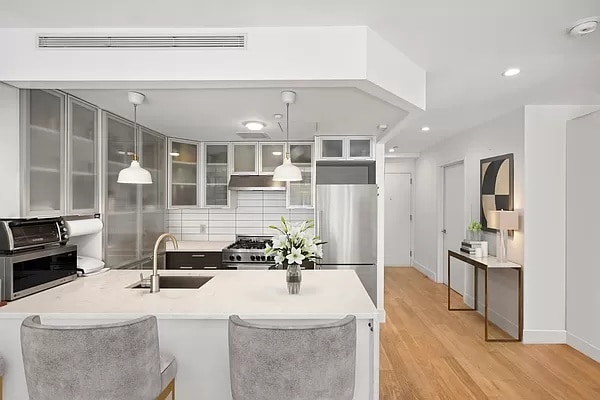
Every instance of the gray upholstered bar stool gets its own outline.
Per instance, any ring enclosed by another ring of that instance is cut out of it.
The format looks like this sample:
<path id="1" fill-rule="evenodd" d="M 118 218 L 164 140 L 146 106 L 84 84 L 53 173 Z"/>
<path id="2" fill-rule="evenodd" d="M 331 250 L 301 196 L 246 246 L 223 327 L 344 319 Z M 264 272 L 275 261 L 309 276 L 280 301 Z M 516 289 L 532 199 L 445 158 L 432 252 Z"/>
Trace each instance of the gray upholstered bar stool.
<path id="1" fill-rule="evenodd" d="M 159 351 L 159 341 L 156 317 L 148 316 L 133 320 L 114 324 L 79 326 L 60 326 L 42 325 L 39 316 L 30 316 L 23 321 L 21 328 L 21 342 L 26 379 L 30 400 L 49 400 L 66 399 L 89 400 L 148 400 L 174 398 L 174 382 L 177 366 L 174 358 L 161 355 Z"/>
<path id="2" fill-rule="evenodd" d="M 275 326 L 250 323 L 241 319 L 237 316 L 231 316 L 229 320 L 229 348 L 231 387 L 233 400 L 352 400 L 354 394 L 356 359 L 356 321 L 353 315 L 333 323 L 307 326 Z"/>
<path id="3" fill-rule="evenodd" d="M 0 400 L 4 399 L 3 398 L 3 384 L 2 382 L 5 370 L 5 364 L 3 359 L 0 355 Z"/>

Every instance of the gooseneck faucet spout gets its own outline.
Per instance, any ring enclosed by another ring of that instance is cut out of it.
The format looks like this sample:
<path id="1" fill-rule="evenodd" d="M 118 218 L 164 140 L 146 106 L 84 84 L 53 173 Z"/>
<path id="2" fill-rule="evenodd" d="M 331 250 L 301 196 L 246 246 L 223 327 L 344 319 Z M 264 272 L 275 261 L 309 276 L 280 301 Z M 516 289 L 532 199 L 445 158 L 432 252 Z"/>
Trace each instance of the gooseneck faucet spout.
<path id="1" fill-rule="evenodd" d="M 170 239 L 173 243 L 174 249 L 178 249 L 178 242 L 176 238 L 170 233 L 164 233 L 158 237 L 155 243 L 153 254 L 153 272 L 150 278 L 150 293 L 156 293 L 160 291 L 160 276 L 158 273 L 158 250 L 161 243 L 166 238 Z"/>

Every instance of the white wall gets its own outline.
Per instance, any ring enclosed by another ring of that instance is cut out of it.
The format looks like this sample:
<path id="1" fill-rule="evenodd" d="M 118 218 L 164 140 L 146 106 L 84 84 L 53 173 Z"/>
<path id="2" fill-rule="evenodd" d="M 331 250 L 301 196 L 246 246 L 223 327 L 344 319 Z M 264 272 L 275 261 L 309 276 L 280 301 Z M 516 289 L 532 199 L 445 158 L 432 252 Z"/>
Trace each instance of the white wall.
<path id="1" fill-rule="evenodd" d="M 403 173 L 414 174 L 415 170 L 416 158 L 399 158 L 385 157 L 385 173 Z"/>
<path id="2" fill-rule="evenodd" d="M 595 113 L 567 122 L 566 193 L 566 270 L 567 274 L 566 285 L 566 319 L 567 343 L 600 362 L 600 318 L 597 313 L 600 308 L 600 270 L 596 262 L 591 261 L 590 257 L 600 242 L 600 232 L 597 228 L 600 224 L 600 219 L 597 212 L 600 190 L 597 184 L 597 153 L 600 146 L 600 111 Z"/>
<path id="3" fill-rule="evenodd" d="M 566 339 L 565 321 L 566 227 L 566 127 L 567 121 L 597 110 L 598 106 L 525 106 L 525 186 L 524 199 L 527 209 L 524 217 L 527 236 L 524 248 L 524 342 L 533 343 L 564 343 Z"/>
<path id="4" fill-rule="evenodd" d="M 2 184 L 2 190 L 0 190 L 0 217 L 20 217 L 20 141 L 19 118 L 19 90 L 3 83 L 0 83 L 0 135 L 1 139 L 0 150 L 0 181 Z"/>
<path id="5" fill-rule="evenodd" d="M 416 267 L 437 281 L 442 279 L 438 271 L 443 262 L 438 253 L 438 244 L 441 239 L 441 218 L 440 207 L 442 200 L 441 189 L 442 166 L 464 159 L 465 171 L 465 206 L 464 213 L 465 229 L 470 218 L 479 220 L 480 174 L 480 159 L 508 153 L 514 153 L 514 208 L 523 217 L 524 135 L 524 112 L 521 108 L 448 139 L 422 152 L 420 158 L 416 160 L 414 180 L 415 200 L 415 235 L 414 262 Z M 511 333 L 516 335 L 518 318 L 517 297 L 518 292 L 517 275 L 515 271 L 498 271 L 490 274 L 490 319 Z M 522 225 L 508 241 L 508 257 L 512 262 L 523 263 L 523 240 L 524 230 Z M 467 280 L 466 301 L 472 301 L 472 268 L 467 268 L 469 275 Z M 486 234 L 486 238 L 490 243 L 490 252 L 494 255 L 496 239 L 494 234 Z M 482 275 L 480 274 L 479 293 L 484 293 Z M 485 297 L 480 296 L 479 300 L 481 309 Z M 458 248 L 460 243 L 455 243 Z"/>

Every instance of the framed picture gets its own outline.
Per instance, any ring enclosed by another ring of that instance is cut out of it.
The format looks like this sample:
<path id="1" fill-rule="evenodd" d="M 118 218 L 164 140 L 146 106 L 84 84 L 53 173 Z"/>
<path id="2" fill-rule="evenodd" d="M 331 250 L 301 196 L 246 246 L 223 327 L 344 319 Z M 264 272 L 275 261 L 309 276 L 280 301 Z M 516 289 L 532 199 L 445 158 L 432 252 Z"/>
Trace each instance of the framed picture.
<path id="1" fill-rule="evenodd" d="M 487 228 L 487 212 L 494 210 L 513 210 L 514 184 L 514 160 L 513 153 L 511 153 L 490 158 L 480 160 L 480 201 L 481 213 L 480 220 L 483 230 L 495 233 L 497 229 Z"/>

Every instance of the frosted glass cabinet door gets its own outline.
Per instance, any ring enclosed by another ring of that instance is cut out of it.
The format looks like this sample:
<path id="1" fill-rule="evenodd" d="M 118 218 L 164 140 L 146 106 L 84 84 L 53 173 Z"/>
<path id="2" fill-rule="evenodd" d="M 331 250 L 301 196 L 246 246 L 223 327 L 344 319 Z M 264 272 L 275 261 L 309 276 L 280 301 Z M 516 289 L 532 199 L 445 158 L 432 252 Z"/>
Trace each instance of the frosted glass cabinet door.
<path id="1" fill-rule="evenodd" d="M 372 138 L 349 138 L 349 158 L 368 159 L 373 158 L 372 149 Z"/>
<path id="2" fill-rule="evenodd" d="M 229 176 L 229 146 L 226 144 L 205 144 L 205 168 L 204 206 L 209 207 L 225 207 L 229 206 L 229 193 L 227 188 Z"/>
<path id="3" fill-rule="evenodd" d="M 241 144 L 237 143 L 233 145 L 234 161 L 233 174 L 257 174 L 257 143 L 245 144 Z"/>
<path id="4" fill-rule="evenodd" d="M 120 170 L 129 166 L 134 149 L 134 131 L 132 123 L 110 114 L 105 114 L 104 134 L 106 138 L 106 159 L 107 163 L 106 178 L 107 195 L 105 227 L 106 233 L 105 261 L 108 267 L 117 267 L 138 260 L 138 185 L 117 183 L 118 174 Z"/>
<path id="5" fill-rule="evenodd" d="M 30 90 L 23 92 L 26 99 L 24 106 L 24 111 L 27 140 L 27 161 L 28 201 L 26 205 L 26 214 L 31 216 L 58 215 L 64 213 L 64 169 L 65 111 L 65 96 L 56 92 L 41 90 Z"/>
<path id="6" fill-rule="evenodd" d="M 313 152 L 313 145 L 310 143 L 290 143 L 290 157 L 293 164 L 299 167 L 302 173 L 302 181 L 288 183 L 287 204 L 288 208 L 313 208 L 312 164 Z"/>
<path id="7" fill-rule="evenodd" d="M 261 164 L 259 174 L 273 174 L 275 168 L 283 164 L 284 152 L 284 143 L 261 143 L 260 146 Z"/>
<path id="8" fill-rule="evenodd" d="M 345 157 L 344 150 L 344 138 L 336 139 L 338 138 L 332 139 L 326 139 L 324 137 L 321 141 L 321 152 L 320 159 L 341 159 Z"/>
<path id="9" fill-rule="evenodd" d="M 171 206 L 198 206 L 198 181 L 197 177 L 198 165 L 198 144 L 172 141 L 170 153 L 171 165 Z"/>
<path id="10" fill-rule="evenodd" d="M 98 109 L 69 97 L 69 114 L 68 132 L 69 166 L 68 175 L 70 186 L 69 213 L 98 212 L 97 191 L 97 136 L 98 123 L 97 125 Z"/>
<path id="11" fill-rule="evenodd" d="M 141 130 L 141 165 L 151 173 L 153 183 L 150 185 L 140 185 L 142 193 L 142 218 L 141 257 L 151 256 L 153 250 L 154 244 L 159 235 L 166 231 L 165 223 L 166 203 L 166 138 L 162 135 L 150 131 L 143 128 Z"/>

